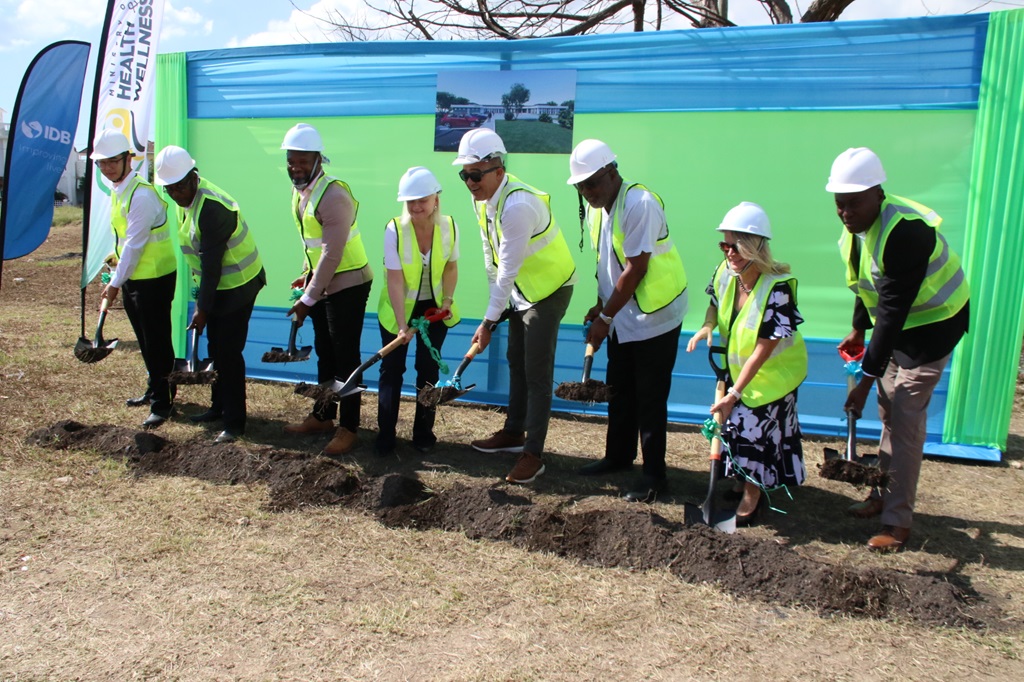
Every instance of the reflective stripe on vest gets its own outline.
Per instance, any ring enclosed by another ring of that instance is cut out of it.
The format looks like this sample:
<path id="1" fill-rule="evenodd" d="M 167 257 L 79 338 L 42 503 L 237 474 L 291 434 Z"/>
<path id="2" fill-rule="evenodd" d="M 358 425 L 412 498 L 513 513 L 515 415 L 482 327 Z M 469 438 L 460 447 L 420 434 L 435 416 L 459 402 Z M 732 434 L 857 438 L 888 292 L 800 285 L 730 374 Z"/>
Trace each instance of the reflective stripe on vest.
<path id="1" fill-rule="evenodd" d="M 413 309 L 416 304 L 422 279 L 423 261 L 411 223 L 403 225 L 400 218 L 395 218 L 388 224 L 395 226 L 398 237 L 397 245 L 403 273 L 406 323 L 410 322 Z M 454 249 L 456 234 L 454 219 L 449 216 L 440 216 L 441 225 L 434 226 L 430 259 L 430 276 L 432 295 L 439 306 L 443 301 L 443 273 Z M 399 326 L 388 293 L 387 285 L 381 292 L 378 304 L 378 316 L 380 324 L 392 334 L 397 334 Z M 452 316 L 443 323 L 450 328 L 459 322 L 460 316 L 457 307 L 453 300 L 451 307 Z"/>
<path id="2" fill-rule="evenodd" d="M 535 303 L 548 297 L 566 283 L 575 272 L 575 264 L 564 238 L 551 212 L 549 195 L 520 181 L 512 175 L 507 175 L 508 181 L 502 191 L 497 204 L 494 229 L 498 242 L 493 241 L 487 225 L 486 202 L 478 202 L 478 219 L 484 243 L 489 246 L 493 264 L 498 264 L 498 249 L 502 238 L 501 217 L 505 202 L 509 195 L 516 191 L 526 191 L 542 200 L 548 215 L 548 222 L 541 232 L 530 237 L 523 263 L 515 279 L 516 290 L 530 303 Z"/>
<path id="3" fill-rule="evenodd" d="M 860 259 L 856 272 L 850 262 L 853 240 L 859 238 L 845 230 L 839 240 L 840 252 L 846 264 L 846 277 L 849 288 L 860 296 L 873 323 L 875 322 L 878 309 L 877 283 L 884 275 L 883 255 L 887 241 L 892 231 L 901 220 L 921 220 L 936 231 L 936 243 L 928 263 L 924 279 L 910 309 L 904 328 L 918 327 L 951 318 L 965 305 L 969 297 L 969 287 L 958 255 L 952 251 L 939 229 L 943 219 L 932 210 L 916 202 L 896 196 L 888 196 L 882 203 L 879 217 L 867 232 L 861 245 Z"/>
<path id="4" fill-rule="evenodd" d="M 193 278 L 198 281 L 201 277 L 201 263 L 199 255 L 201 239 L 201 232 L 198 219 L 207 200 L 218 202 L 235 213 L 237 217 L 235 229 L 228 240 L 222 261 L 221 274 L 217 289 L 224 290 L 236 288 L 248 282 L 259 274 L 263 266 L 254 240 L 236 202 L 219 188 L 204 179 L 200 178 L 196 196 L 191 206 L 185 210 L 179 233 L 181 250 L 192 272 Z"/>
<path id="5" fill-rule="evenodd" d="M 115 191 L 111 191 L 111 224 L 115 239 L 115 252 L 119 260 L 127 237 L 128 217 L 135 192 L 140 186 L 151 190 L 164 209 L 163 221 L 158 225 L 152 227 L 139 259 L 129 279 L 134 280 L 145 280 L 164 276 L 176 270 L 176 262 L 173 245 L 170 240 L 170 225 L 167 219 L 166 204 L 152 186 L 140 178 L 137 174 L 133 174 L 121 196 Z"/>
<path id="6" fill-rule="evenodd" d="M 641 312 L 648 314 L 655 312 L 667 306 L 687 288 L 687 278 L 680 256 L 671 239 L 666 226 L 665 236 L 657 240 L 648 263 L 647 272 L 639 283 L 633 296 Z M 621 270 L 625 270 L 626 262 L 623 246 L 625 236 L 620 224 L 620 217 L 625 211 L 626 196 L 629 190 L 636 188 L 650 193 L 664 210 L 664 204 L 660 197 L 640 183 L 629 184 L 623 179 L 623 185 L 613 207 L 612 240 L 613 250 Z M 603 210 L 587 206 L 591 215 L 590 219 L 592 243 L 600 261 L 600 234 L 603 223 Z"/>
<path id="7" fill-rule="evenodd" d="M 356 221 L 359 203 L 355 199 L 349 187 L 345 182 L 322 174 L 313 187 L 302 215 L 298 214 L 301 197 L 299 192 L 293 189 L 292 206 L 292 214 L 303 242 L 308 271 L 312 273 L 319 262 L 323 248 L 323 233 L 321 223 L 316 219 L 315 214 L 323 195 L 332 183 L 339 184 L 349 195 L 353 204 L 353 221 L 341 260 L 336 268 L 335 273 L 361 269 L 369 263 Z"/>
<path id="8" fill-rule="evenodd" d="M 715 275 L 715 289 L 718 300 L 718 322 L 719 332 L 727 348 L 728 368 L 734 383 L 755 348 L 771 291 L 778 282 L 788 282 L 796 305 L 797 280 L 790 274 L 771 275 L 762 274 L 730 327 L 737 287 L 727 261 L 723 261 Z M 805 343 L 799 331 L 794 328 L 792 336 L 779 340 L 769 357 L 742 392 L 742 402 L 749 407 L 758 407 L 780 399 L 797 388 L 807 375 L 808 357 Z"/>

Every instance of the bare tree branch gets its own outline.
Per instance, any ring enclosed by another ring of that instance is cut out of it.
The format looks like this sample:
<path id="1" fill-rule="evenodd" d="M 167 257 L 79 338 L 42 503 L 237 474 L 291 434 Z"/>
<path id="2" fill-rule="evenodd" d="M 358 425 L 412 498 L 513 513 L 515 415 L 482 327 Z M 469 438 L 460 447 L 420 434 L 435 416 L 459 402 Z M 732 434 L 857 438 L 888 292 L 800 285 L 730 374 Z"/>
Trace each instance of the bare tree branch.
<path id="1" fill-rule="evenodd" d="M 364 40 L 376 38 L 437 39 L 475 39 L 500 38 L 509 40 L 534 37 L 565 37 L 599 31 L 631 30 L 637 32 L 679 26 L 679 18 L 695 28 L 734 26 L 729 17 L 728 0 L 375 0 L 366 0 L 366 17 L 353 20 L 336 11 L 318 19 L 328 27 L 328 33 L 343 40 Z M 833 21 L 855 0 L 815 0 L 799 20 L 803 22 Z M 778 24 L 794 23 L 792 2 L 785 0 L 758 0 L 772 22 Z"/>

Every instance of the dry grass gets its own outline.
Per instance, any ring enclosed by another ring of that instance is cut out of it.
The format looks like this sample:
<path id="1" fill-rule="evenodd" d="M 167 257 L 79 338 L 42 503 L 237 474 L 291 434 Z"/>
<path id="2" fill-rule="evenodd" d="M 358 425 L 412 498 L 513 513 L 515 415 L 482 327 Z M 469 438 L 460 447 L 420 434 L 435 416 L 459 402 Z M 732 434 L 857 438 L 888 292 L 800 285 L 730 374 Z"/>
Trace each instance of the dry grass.
<path id="1" fill-rule="evenodd" d="M 667 572 L 600 569 L 451 533 L 388 529 L 349 507 L 269 514 L 263 487 L 217 486 L 186 478 L 134 478 L 120 465 L 93 453 L 44 450 L 23 444 L 28 431 L 64 419 L 132 426 L 145 416 L 122 405 L 124 397 L 138 393 L 144 373 L 139 356 L 122 350 L 95 366 L 76 363 L 71 349 L 78 336 L 77 260 L 47 260 L 78 249 L 78 227 L 69 224 L 27 259 L 5 263 L 0 300 L 0 553 L 0 679 L 357 679 L 361 680 L 800 679 L 1022 679 L 1024 603 L 1024 470 L 928 460 L 923 469 L 913 550 L 887 558 L 868 554 L 860 545 L 874 525 L 845 519 L 840 511 L 859 494 L 849 486 L 812 476 L 807 486 L 777 503 L 790 513 L 746 532 L 823 561 L 955 574 L 986 595 L 1014 625 L 983 631 L 928 628 L 911 623 L 828 617 L 723 594 L 710 585 L 684 585 Z M 622 480 L 590 481 L 572 475 L 572 468 L 601 451 L 603 421 L 568 417 L 552 421 L 549 472 L 535 490 L 583 508 L 624 505 L 611 494 Z M 351 460 L 371 474 L 398 467 L 417 471 L 429 487 L 499 478 L 511 461 L 500 456 L 467 463 L 441 448 L 424 461 L 400 448 L 400 462 L 381 462 L 370 455 L 371 433 L 363 433 L 363 447 Z M 670 433 L 671 499 L 654 507 L 664 517 L 681 518 L 681 502 L 704 497 L 707 443 L 691 428 L 678 427 Z M 304 413 L 309 403 L 284 386 L 250 384 L 250 440 L 281 444 L 280 424 Z M 444 407 L 437 431 L 442 441 L 462 443 L 496 428 L 500 418 L 488 409 Z M 1018 465 L 1024 457 L 1024 410 L 1018 400 L 1007 459 Z M 181 398 L 189 411 L 206 404 L 207 387 L 183 387 Z M 125 317 L 117 310 L 109 321 L 109 338 L 133 339 Z M 160 432 L 179 442 L 195 434 L 197 427 L 174 420 Z M 807 441 L 808 462 L 819 462 L 822 442 Z M 364 400 L 364 427 L 374 421 L 374 400 Z"/>

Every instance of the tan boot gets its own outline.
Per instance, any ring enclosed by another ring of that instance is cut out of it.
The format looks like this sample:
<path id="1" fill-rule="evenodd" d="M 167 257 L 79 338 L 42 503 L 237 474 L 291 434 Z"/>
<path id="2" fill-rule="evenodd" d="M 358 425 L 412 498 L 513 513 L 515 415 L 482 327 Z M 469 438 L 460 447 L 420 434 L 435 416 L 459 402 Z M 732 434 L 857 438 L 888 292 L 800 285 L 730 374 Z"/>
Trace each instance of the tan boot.
<path id="1" fill-rule="evenodd" d="M 346 454 L 355 448 L 358 442 L 358 437 L 356 433 L 343 427 L 338 427 L 332 440 L 324 447 L 323 454 L 330 456 L 334 456 Z"/>
<path id="2" fill-rule="evenodd" d="M 291 423 L 284 426 L 282 430 L 286 433 L 294 435 L 308 435 L 328 433 L 335 429 L 333 420 L 329 420 L 321 421 L 310 413 L 301 423 Z"/>

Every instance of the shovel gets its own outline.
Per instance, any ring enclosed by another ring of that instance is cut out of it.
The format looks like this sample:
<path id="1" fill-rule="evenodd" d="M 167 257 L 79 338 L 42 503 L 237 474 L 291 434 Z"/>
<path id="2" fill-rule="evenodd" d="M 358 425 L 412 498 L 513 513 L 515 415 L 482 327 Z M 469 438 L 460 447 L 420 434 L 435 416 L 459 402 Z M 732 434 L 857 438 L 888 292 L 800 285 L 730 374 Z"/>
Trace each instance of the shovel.
<path id="1" fill-rule="evenodd" d="M 461 362 L 452 378 L 432 387 L 425 387 L 420 391 L 417 401 L 425 407 L 435 407 L 440 404 L 451 401 L 465 394 L 474 388 L 476 384 L 462 387 L 461 376 L 475 356 L 481 351 L 478 343 L 473 343 Z"/>
<path id="2" fill-rule="evenodd" d="M 298 362 L 308 360 L 312 350 L 312 346 L 304 346 L 300 348 L 296 348 L 296 339 L 297 333 L 302 323 L 298 322 L 295 315 L 293 313 L 287 348 L 273 347 L 262 356 L 262 362 L 267 363 L 277 363 Z"/>
<path id="3" fill-rule="evenodd" d="M 198 360 L 198 350 L 199 334 L 198 330 L 193 330 L 192 334 L 190 358 L 186 359 L 175 359 L 173 371 L 168 375 L 168 382 L 173 385 L 190 385 L 209 384 L 214 382 L 216 378 L 216 372 L 213 367 L 213 363 L 210 359 Z"/>
<path id="4" fill-rule="evenodd" d="M 846 410 L 848 429 L 846 450 L 843 454 L 833 448 L 824 448 L 824 464 L 821 468 L 821 476 L 826 479 L 842 481 L 857 485 L 867 485 L 883 487 L 887 484 L 888 476 L 878 468 L 879 459 L 877 454 L 858 455 L 856 451 L 856 413 L 852 410 Z M 862 347 L 858 353 L 853 354 L 840 350 L 840 355 L 846 363 L 848 395 L 858 383 L 859 364 L 865 352 Z"/>
<path id="5" fill-rule="evenodd" d="M 555 396 L 567 400 L 590 403 L 608 402 L 610 397 L 610 387 L 603 382 L 590 379 L 590 375 L 595 351 L 594 345 L 587 343 L 583 366 L 583 373 L 581 382 L 562 382 L 554 391 Z"/>
<path id="6" fill-rule="evenodd" d="M 684 503 L 684 522 L 688 525 L 707 525 L 727 533 L 734 533 L 736 529 L 736 513 L 734 509 L 720 510 L 715 509 L 715 488 L 718 481 L 721 462 L 722 442 L 718 436 L 711 440 L 710 460 L 710 471 L 708 493 L 703 504 L 699 507 L 691 503 Z M 709 349 L 709 361 L 717 379 L 715 398 L 716 403 L 726 395 L 726 369 L 718 367 L 714 360 L 714 353 L 725 354 L 726 348 L 719 346 L 714 346 Z M 721 427 L 725 419 L 719 410 L 714 413 L 714 421 Z"/>
<path id="7" fill-rule="evenodd" d="M 106 342 L 102 336 L 102 329 L 110 302 L 108 298 L 104 297 L 101 303 L 97 327 L 94 340 L 91 341 L 83 336 L 76 343 L 74 350 L 75 357 L 80 361 L 87 363 L 94 363 L 104 359 L 115 349 L 118 343 L 118 338 Z"/>
<path id="8" fill-rule="evenodd" d="M 336 380 L 313 386 L 300 384 L 296 389 L 296 393 L 312 398 L 318 402 L 340 400 L 359 393 L 365 390 L 366 386 L 359 383 L 364 371 L 372 366 L 403 344 L 403 336 L 398 336 L 354 370 L 344 382 Z M 436 308 L 430 308 L 425 312 L 424 317 L 428 322 L 435 322 L 446 319 L 451 315 L 450 311 L 443 312 Z"/>

